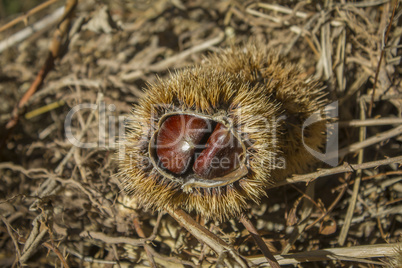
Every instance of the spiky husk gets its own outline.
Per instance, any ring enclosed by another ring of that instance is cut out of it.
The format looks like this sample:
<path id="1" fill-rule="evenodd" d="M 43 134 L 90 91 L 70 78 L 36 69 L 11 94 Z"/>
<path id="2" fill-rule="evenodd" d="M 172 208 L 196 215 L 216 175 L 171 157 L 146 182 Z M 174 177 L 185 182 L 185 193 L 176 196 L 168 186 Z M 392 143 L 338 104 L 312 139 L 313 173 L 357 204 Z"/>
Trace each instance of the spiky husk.
<path id="1" fill-rule="evenodd" d="M 325 103 L 323 92 L 319 89 L 316 82 L 306 82 L 305 75 L 295 66 L 286 63 L 278 57 L 262 48 L 254 45 L 248 45 L 244 47 L 236 47 L 208 57 L 202 65 L 176 72 L 167 80 L 158 79 L 157 83 L 149 86 L 144 97 L 134 109 L 127 126 L 126 140 L 119 153 L 120 170 L 119 174 L 123 181 L 124 188 L 138 200 L 145 208 L 158 209 L 179 207 L 189 211 L 195 211 L 205 217 L 221 221 L 239 215 L 251 201 L 257 203 L 266 193 L 266 189 L 289 174 L 304 172 L 315 159 L 305 150 L 301 140 L 302 123 L 313 113 L 322 110 Z M 148 143 L 160 118 L 167 113 L 176 111 L 191 112 L 208 115 L 224 114 L 247 146 L 249 174 L 236 182 L 225 186 L 213 188 L 195 188 L 192 193 L 183 192 L 180 184 L 162 176 L 148 161 Z M 310 125 L 305 131 L 304 144 L 317 151 L 325 142 L 325 122 Z M 277 168 L 278 160 L 286 162 L 286 169 Z M 280 116 L 285 116 L 292 121 L 280 120 Z"/>
<path id="2" fill-rule="evenodd" d="M 384 267 L 389 268 L 401 268 L 402 266 L 402 244 L 399 244 L 399 245 L 394 248 L 393 247 L 394 254 L 391 256 L 386 258 L 384 262 Z"/>

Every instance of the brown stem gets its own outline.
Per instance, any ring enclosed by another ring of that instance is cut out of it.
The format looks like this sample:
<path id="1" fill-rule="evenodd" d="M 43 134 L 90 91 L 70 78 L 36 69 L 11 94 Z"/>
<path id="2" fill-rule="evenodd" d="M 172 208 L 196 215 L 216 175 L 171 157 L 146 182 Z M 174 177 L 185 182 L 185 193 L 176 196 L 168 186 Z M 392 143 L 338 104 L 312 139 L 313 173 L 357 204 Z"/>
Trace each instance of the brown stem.
<path id="1" fill-rule="evenodd" d="M 397 6 L 399 1 L 395 0 L 392 14 L 390 18 L 390 21 L 388 25 L 387 30 L 384 37 L 384 47 L 381 48 L 381 52 L 379 61 L 377 67 L 374 81 L 373 90 L 369 107 L 368 112 L 368 116 L 371 117 L 374 101 L 375 96 L 376 86 L 378 79 L 379 72 L 381 65 L 381 63 L 385 53 L 385 49 L 384 49 L 387 44 L 388 37 L 390 33 L 391 27 L 392 29 L 392 24 L 396 11 Z"/>
<path id="2" fill-rule="evenodd" d="M 278 187 L 283 185 L 295 183 L 300 182 L 308 182 L 317 178 L 325 176 L 333 175 L 346 172 L 354 172 L 357 170 L 362 169 L 377 168 L 378 166 L 387 165 L 395 163 L 402 164 L 402 156 L 398 156 L 396 157 L 390 158 L 368 162 L 361 164 L 351 164 L 345 163 L 341 166 L 336 167 L 331 169 L 322 169 L 316 172 L 307 174 L 299 175 L 293 175 L 293 177 L 287 179 L 276 184 L 274 187 Z"/>
<path id="3" fill-rule="evenodd" d="M 12 117 L 6 125 L 6 134 L 3 140 L 1 145 L 0 143 L 0 148 L 4 146 L 9 136 L 19 120 L 19 118 L 23 108 L 34 93 L 41 88 L 44 80 L 49 72 L 53 69 L 55 60 L 60 57 L 60 53 L 63 42 L 66 38 L 73 16 L 74 11 L 77 4 L 77 0 L 67 0 L 65 11 L 63 15 L 56 31 L 54 32 L 52 42 L 46 59 L 44 64 L 33 82 L 30 87 L 17 104 L 14 108 L 12 112 Z"/>
<path id="4" fill-rule="evenodd" d="M 157 267 L 153 257 L 152 252 L 150 249 L 150 245 L 144 243 L 144 248 L 146 252 L 148 259 L 152 268 L 156 268 Z M 146 237 L 140 225 L 140 223 L 138 217 L 134 217 L 133 221 L 134 227 L 138 235 L 142 238 L 146 238 Z"/>
<path id="5" fill-rule="evenodd" d="M 199 224 L 185 212 L 180 209 L 165 209 L 179 224 L 185 228 L 198 240 L 202 243 L 206 244 L 212 249 L 220 256 L 227 253 L 242 267 L 249 267 L 247 261 L 240 256 L 235 250 L 221 239 L 211 232 Z"/>
<path id="6" fill-rule="evenodd" d="M 244 213 L 240 217 L 240 221 L 245 227 L 248 231 L 262 252 L 268 262 L 272 268 L 280 268 L 279 264 L 273 255 L 268 248 L 266 244 L 258 233 L 258 232 L 252 223 Z"/>

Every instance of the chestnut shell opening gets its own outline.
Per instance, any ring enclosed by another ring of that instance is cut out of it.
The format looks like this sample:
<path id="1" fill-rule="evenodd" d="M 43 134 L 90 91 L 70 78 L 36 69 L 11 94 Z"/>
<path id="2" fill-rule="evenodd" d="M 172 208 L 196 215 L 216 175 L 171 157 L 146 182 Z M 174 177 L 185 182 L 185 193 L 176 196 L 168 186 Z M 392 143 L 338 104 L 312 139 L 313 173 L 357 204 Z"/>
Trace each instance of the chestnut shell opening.
<path id="1" fill-rule="evenodd" d="M 205 187 L 203 188 L 222 186 L 232 183 L 247 175 L 248 171 L 245 163 L 246 159 L 246 150 L 245 146 L 237 134 L 233 132 L 227 121 L 218 116 L 215 117 L 189 113 L 170 113 L 163 116 L 159 122 L 158 127 L 152 136 L 149 145 L 149 154 L 152 163 L 162 175 L 185 186 L 196 187 Z"/>

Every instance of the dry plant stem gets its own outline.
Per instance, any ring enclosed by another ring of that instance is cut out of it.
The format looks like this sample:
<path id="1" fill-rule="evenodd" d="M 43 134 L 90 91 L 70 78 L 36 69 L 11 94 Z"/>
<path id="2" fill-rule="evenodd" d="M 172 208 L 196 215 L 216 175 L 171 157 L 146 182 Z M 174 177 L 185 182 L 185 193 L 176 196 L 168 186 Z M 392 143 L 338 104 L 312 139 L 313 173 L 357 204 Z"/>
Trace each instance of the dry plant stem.
<path id="1" fill-rule="evenodd" d="M 21 253 L 19 248 L 18 243 L 13 233 L 13 230 L 10 224 L 7 219 L 0 214 L 0 217 L 3 222 L 6 226 L 8 232 L 14 244 L 16 250 L 17 260 L 19 262 L 21 258 Z"/>
<path id="2" fill-rule="evenodd" d="M 143 68 L 143 70 L 136 70 L 132 72 L 126 73 L 122 75 L 122 80 L 130 81 L 135 78 L 139 77 L 150 71 L 156 72 L 160 71 L 165 70 L 173 65 L 173 64 L 181 61 L 189 56 L 198 52 L 206 50 L 218 44 L 224 40 L 225 34 L 221 32 L 217 37 L 211 39 L 204 42 L 200 44 L 185 50 L 178 54 L 159 62 Z"/>
<path id="3" fill-rule="evenodd" d="M 171 257 L 163 255 L 162 255 L 157 252 L 151 247 L 150 246 L 150 251 L 156 260 L 157 258 L 159 263 L 163 265 L 163 267 L 168 267 L 172 266 L 172 262 L 173 263 L 181 264 L 182 266 L 197 267 L 192 262 L 179 259 L 180 258 Z M 167 265 L 164 265 L 165 264 Z"/>
<path id="4" fill-rule="evenodd" d="M 293 15 L 297 17 L 302 18 L 304 19 L 308 17 L 308 14 L 304 12 L 296 11 L 286 7 L 279 5 L 275 5 L 262 3 L 258 3 L 257 6 L 261 8 L 263 8 L 290 15 Z"/>
<path id="5" fill-rule="evenodd" d="M 342 247 L 344 244 L 353 218 L 353 214 L 357 200 L 357 197 L 359 192 L 362 174 L 362 170 L 357 170 L 356 175 L 357 175 L 355 181 L 353 189 L 353 194 L 350 200 L 349 204 L 344 223 L 341 230 L 338 240 L 338 242 Z M 365 140 L 366 138 L 366 127 L 361 127 L 359 133 L 359 141 L 361 142 Z M 365 118 L 365 114 L 364 105 L 362 101 L 360 101 L 360 116 L 363 121 Z M 364 148 L 359 151 L 358 160 L 358 164 L 361 164 L 363 161 Z"/>
<path id="6" fill-rule="evenodd" d="M 375 262 L 365 259 L 368 258 L 385 257 L 390 256 L 388 257 L 394 256 L 395 252 L 394 249 L 400 247 L 401 245 L 397 243 L 393 244 L 382 244 L 362 246 L 349 247 L 337 248 L 331 248 L 313 251 L 282 255 L 277 255 L 275 256 L 281 266 L 282 265 L 298 264 L 304 262 L 309 262 L 329 260 L 359 261 L 369 263 L 384 264 L 380 262 Z M 260 265 L 266 262 L 264 257 L 250 257 L 249 260 L 255 265 Z"/>
<path id="7" fill-rule="evenodd" d="M 402 118 L 379 118 L 375 119 L 357 120 L 343 121 L 339 122 L 339 126 L 342 127 L 353 127 L 372 126 L 389 125 L 398 124 L 402 124 Z"/>
<path id="8" fill-rule="evenodd" d="M 94 263 L 109 264 L 117 265 L 117 262 L 115 261 L 108 261 L 100 259 L 96 259 L 92 257 L 88 257 L 84 256 L 81 254 L 67 247 L 66 246 L 65 251 L 83 261 L 84 262 Z"/>
<path id="9" fill-rule="evenodd" d="M 311 201 L 307 198 L 305 198 L 302 208 L 302 214 L 301 219 L 297 225 L 294 229 L 288 241 L 288 243 L 285 247 L 282 252 L 282 254 L 284 254 L 288 253 L 292 246 L 300 236 L 302 234 L 306 227 L 312 211 L 314 207 L 313 202 Z M 306 192 L 306 196 L 310 197 L 312 201 L 314 197 L 315 182 L 311 182 L 307 187 Z"/>
<path id="10" fill-rule="evenodd" d="M 81 237 L 88 237 L 102 241 L 106 243 L 113 244 L 118 244 L 122 243 L 127 244 L 134 246 L 143 246 L 148 239 L 140 238 L 141 239 L 136 239 L 125 237 L 112 237 L 108 236 L 101 232 L 87 231 L 85 231 L 81 233 L 80 234 Z"/>
<path id="11" fill-rule="evenodd" d="M 155 72 L 164 70 L 173 64 L 173 63 L 178 62 L 193 54 L 198 52 L 203 51 L 216 45 L 223 41 L 225 37 L 225 33 L 221 32 L 216 37 L 206 41 L 198 45 L 188 49 L 176 55 L 166 59 L 156 64 L 150 66 L 148 69 Z"/>
<path id="12" fill-rule="evenodd" d="M 41 221 L 43 218 L 43 214 L 39 214 L 33 221 L 32 224 L 33 226 L 31 231 L 25 243 L 23 250 L 21 254 L 20 263 L 22 267 L 24 263 L 25 263 L 38 248 L 38 246 L 41 242 L 44 237 L 47 233 L 48 232 L 48 228 L 43 228 L 45 229 L 41 230 Z"/>
<path id="13" fill-rule="evenodd" d="M 144 244 L 144 248 L 146 252 L 150 265 L 152 268 L 156 268 L 157 267 L 151 251 L 150 250 L 150 245 L 146 244 Z M 138 218 L 136 215 L 133 220 L 134 227 L 139 237 L 144 238 L 145 238 L 145 235 L 140 225 L 140 223 Z"/>
<path id="14" fill-rule="evenodd" d="M 300 182 L 308 182 L 312 180 L 320 177 L 332 175 L 347 172 L 355 172 L 356 170 L 363 169 L 375 168 L 379 166 L 393 164 L 402 164 L 402 156 L 398 156 L 396 157 L 386 159 L 374 161 L 361 164 L 351 164 L 345 163 L 341 166 L 336 167 L 331 169 L 322 169 L 316 172 L 308 174 L 300 175 L 294 175 L 294 176 L 276 184 L 274 187 L 277 187 L 289 184 Z"/>
<path id="15" fill-rule="evenodd" d="M 368 112 L 368 116 L 371 117 L 372 111 L 372 110 L 374 103 L 375 93 L 376 87 L 378 80 L 379 71 L 381 67 L 382 60 L 384 56 L 385 52 L 385 48 L 387 44 L 388 36 L 389 36 L 392 25 L 392 22 L 394 18 L 397 6 L 399 1 L 398 0 L 394 0 L 394 5 L 392 14 L 388 25 L 387 30 L 384 37 L 384 46 L 381 47 L 381 53 L 379 61 L 377 67 L 376 71 L 375 76 L 373 87 L 373 91 L 372 93 L 371 100 Z"/>
<path id="16" fill-rule="evenodd" d="M 359 150 L 377 143 L 402 134 L 402 125 L 399 126 L 394 128 L 388 131 L 383 132 L 361 141 L 350 145 L 344 148 L 340 149 L 338 153 L 339 157 L 343 157 L 349 153 L 359 151 Z"/>
<path id="17" fill-rule="evenodd" d="M 240 217 L 240 221 L 246 228 L 262 252 L 270 266 L 273 268 L 280 268 L 280 266 L 275 258 L 269 250 L 267 246 L 252 223 L 244 213 Z"/>
<path id="18" fill-rule="evenodd" d="M 242 267 L 249 267 L 246 261 L 230 246 L 221 239 L 215 235 L 205 228 L 200 225 L 184 211 L 180 209 L 170 209 L 166 211 L 181 225 L 181 226 L 185 228 L 195 237 L 202 243 L 206 244 L 218 254 L 219 256 L 228 252 L 233 259 Z"/>
<path id="19" fill-rule="evenodd" d="M 63 40 L 65 40 L 65 36 L 67 35 L 71 21 L 73 16 L 73 12 L 77 4 L 77 0 L 67 0 L 66 7 L 62 19 L 57 29 L 54 34 L 49 52 L 45 62 L 34 81 L 28 90 L 20 100 L 17 105 L 14 109 L 12 113 L 13 116 L 9 122 L 7 123 L 6 128 L 9 131 L 6 136 L 4 140 L 6 140 L 11 131 L 15 126 L 18 122 L 21 110 L 33 94 L 42 86 L 43 82 L 47 75 L 54 66 L 54 62 L 60 55 Z"/>
<path id="20" fill-rule="evenodd" d="M 0 53 L 1 53 L 9 48 L 13 47 L 17 44 L 23 41 L 33 35 L 42 31 L 44 31 L 60 19 L 60 18 L 64 12 L 65 7 L 60 7 L 50 14 L 44 17 L 28 27 L 26 27 L 20 31 L 6 38 L 0 42 Z"/>
<path id="21" fill-rule="evenodd" d="M 58 257 L 62 263 L 65 268 L 69 268 L 69 266 L 62 254 L 58 249 L 58 248 L 53 246 L 49 243 L 45 242 L 44 244 L 43 242 L 43 247 L 44 246 L 50 250 L 52 250 Z"/>
<path id="22" fill-rule="evenodd" d="M 341 191 L 329 207 L 325 213 L 324 213 L 319 217 L 312 223 L 304 229 L 306 230 L 306 231 L 313 227 L 316 223 L 320 221 L 332 211 L 341 199 L 346 191 L 347 187 L 347 184 L 344 184 L 344 186 Z M 351 176 L 347 176 L 348 179 Z M 351 173 L 347 174 L 348 175 Z"/>
<path id="23" fill-rule="evenodd" d="M 56 168 L 55 171 L 56 174 L 61 174 L 65 165 L 69 160 L 77 148 L 78 147 L 73 145 L 70 149 L 66 156 L 63 159 Z M 77 140 L 79 143 L 85 135 L 88 130 L 90 125 L 95 117 L 95 115 L 98 110 L 99 109 L 93 109 L 87 120 L 87 121 L 82 130 Z M 98 108 L 100 104 L 103 100 L 103 96 L 104 97 L 102 93 L 98 93 L 96 104 Z"/>
<path id="24" fill-rule="evenodd" d="M 163 212 L 159 212 L 158 215 L 154 228 L 152 233 L 148 238 L 149 242 L 150 241 L 154 240 L 157 235 L 158 231 L 162 218 L 162 217 L 164 214 Z"/>
<path id="25" fill-rule="evenodd" d="M 59 180 L 56 176 L 48 176 L 48 179 L 44 182 L 43 182 L 38 190 L 38 195 L 42 197 L 53 194 L 59 190 L 60 186 L 58 182 L 64 183 L 68 181 L 73 183 L 77 185 L 84 193 L 86 193 L 93 203 L 93 204 L 97 204 L 99 209 L 103 211 L 102 206 L 96 201 L 91 198 L 91 194 L 89 194 L 87 190 L 83 188 L 80 184 L 72 179 L 67 181 L 63 180 Z M 55 173 L 60 174 L 62 173 L 65 164 L 66 164 L 77 148 L 76 146 L 72 146 L 67 154 L 55 169 Z M 96 110 L 94 108 L 89 116 L 85 125 L 78 139 L 79 143 L 81 141 L 88 129 L 90 124 L 95 116 Z M 97 106 L 101 102 L 103 98 L 103 94 L 99 93 L 97 99 Z M 35 207 L 39 200 L 36 200 L 30 207 L 31 210 L 35 210 Z M 110 210 L 104 210 L 105 211 L 111 216 Z"/>
<path id="26" fill-rule="evenodd" d="M 35 7 L 30 10 L 25 14 L 11 21 L 5 25 L 1 27 L 0 28 L 0 32 L 1 32 L 13 26 L 22 21 L 24 21 L 25 24 L 27 24 L 28 17 L 36 13 L 54 3 L 58 2 L 60 0 L 49 0 Z"/>

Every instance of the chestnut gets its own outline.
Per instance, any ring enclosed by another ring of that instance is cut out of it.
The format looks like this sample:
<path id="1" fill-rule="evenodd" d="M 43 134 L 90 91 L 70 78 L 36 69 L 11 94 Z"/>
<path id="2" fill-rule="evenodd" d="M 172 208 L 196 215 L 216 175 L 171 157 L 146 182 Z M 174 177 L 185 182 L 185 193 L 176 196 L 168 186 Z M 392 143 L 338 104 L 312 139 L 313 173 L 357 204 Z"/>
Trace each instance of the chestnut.
<path id="1" fill-rule="evenodd" d="M 157 155 L 163 167 L 175 174 L 183 174 L 188 169 L 190 162 L 193 158 L 194 152 L 196 148 L 205 134 L 209 123 L 203 119 L 188 115 L 175 115 L 166 119 L 161 126 L 156 141 L 156 147 Z"/>
<path id="2" fill-rule="evenodd" d="M 221 124 L 219 122 L 209 138 L 206 145 L 206 149 L 202 151 L 196 160 L 193 167 L 194 172 L 199 176 L 205 179 L 212 179 L 218 177 L 223 177 L 238 167 L 240 162 L 240 156 L 242 152 L 242 148 L 237 139 L 232 135 L 228 129 Z"/>
<path id="3" fill-rule="evenodd" d="M 210 118 L 202 118 L 196 115 L 182 114 L 175 114 L 164 119 L 156 134 L 156 141 L 153 148 L 156 152 L 153 160 L 160 168 L 162 172 L 166 172 L 176 180 L 182 180 L 183 184 L 190 180 L 194 181 L 195 185 L 202 185 L 196 181 L 212 180 L 219 181 L 221 185 L 228 184 L 241 177 L 237 173 L 233 173 L 236 177 L 230 176 L 229 180 L 224 177 L 238 169 L 240 165 L 240 159 L 244 149 L 240 142 L 224 124 L 217 122 Z"/>

